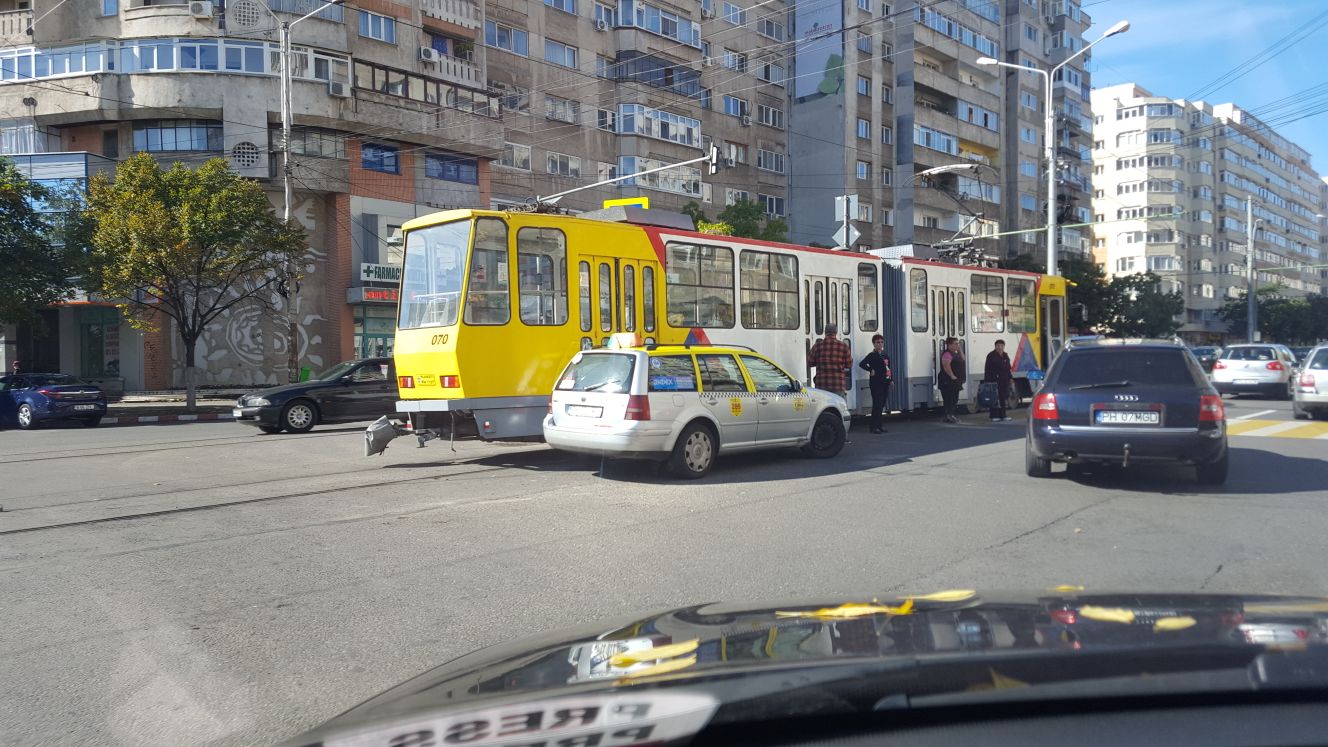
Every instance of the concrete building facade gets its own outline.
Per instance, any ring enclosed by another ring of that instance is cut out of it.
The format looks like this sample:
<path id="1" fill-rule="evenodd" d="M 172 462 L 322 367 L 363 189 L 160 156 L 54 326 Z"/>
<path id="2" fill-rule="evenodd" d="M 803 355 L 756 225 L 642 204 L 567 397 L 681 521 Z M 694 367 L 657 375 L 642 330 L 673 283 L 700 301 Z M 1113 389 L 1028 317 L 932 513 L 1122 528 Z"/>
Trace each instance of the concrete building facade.
<path id="1" fill-rule="evenodd" d="M 1133 83 L 1097 89 L 1091 93 L 1095 130 L 1093 178 L 1094 256 L 1111 276 L 1151 271 L 1163 277 L 1164 289 L 1183 293 L 1187 305 L 1181 334 L 1192 342 L 1217 343 L 1228 338 L 1228 325 L 1218 317 L 1218 310 L 1229 300 L 1240 297 L 1247 287 L 1247 199 L 1251 199 L 1254 224 L 1254 263 L 1259 287 L 1278 285 L 1286 295 L 1300 296 L 1323 292 L 1324 220 L 1324 183 L 1312 166 L 1309 153 L 1233 103 L 1214 104 L 1158 96 Z"/>

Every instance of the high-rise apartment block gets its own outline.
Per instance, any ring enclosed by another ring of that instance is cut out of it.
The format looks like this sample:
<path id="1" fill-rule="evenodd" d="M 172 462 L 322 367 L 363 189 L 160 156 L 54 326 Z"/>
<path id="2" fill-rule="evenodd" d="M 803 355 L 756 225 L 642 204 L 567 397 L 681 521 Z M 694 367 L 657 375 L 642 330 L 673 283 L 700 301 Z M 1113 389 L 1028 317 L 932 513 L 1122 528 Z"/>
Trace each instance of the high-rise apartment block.
<path id="1" fill-rule="evenodd" d="M 1252 209 L 1255 268 L 1258 286 L 1279 285 L 1289 296 L 1323 292 L 1322 276 L 1324 183 L 1311 166 L 1310 154 L 1239 106 L 1159 97 L 1133 83 L 1093 90 L 1092 109 L 1095 120 L 1093 158 L 1094 255 L 1111 275 L 1152 271 L 1163 278 L 1164 288 L 1184 294 L 1186 306 L 1182 335 L 1194 342 L 1221 342 L 1229 328 L 1217 312 L 1228 300 L 1240 297 L 1248 286 L 1247 251 L 1250 230 L 1246 211 Z"/>

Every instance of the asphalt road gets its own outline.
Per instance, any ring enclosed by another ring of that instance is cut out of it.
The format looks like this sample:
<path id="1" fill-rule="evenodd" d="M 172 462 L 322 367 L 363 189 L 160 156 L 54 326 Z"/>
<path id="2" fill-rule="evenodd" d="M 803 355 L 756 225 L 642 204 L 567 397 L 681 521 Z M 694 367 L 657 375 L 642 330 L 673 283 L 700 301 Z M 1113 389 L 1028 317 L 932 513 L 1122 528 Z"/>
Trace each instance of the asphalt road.
<path id="1" fill-rule="evenodd" d="M 263 745 L 288 737 L 426 668 L 483 645 L 575 623 L 703 601 L 922 593 L 948 588 L 1035 590 L 1070 582 L 1090 589 L 1328 592 L 1321 540 L 1328 532 L 1328 423 L 1293 423 L 1287 402 L 1228 400 L 1233 450 L 1232 479 L 1221 489 L 1199 489 L 1186 469 L 1152 468 L 1031 480 L 1023 475 L 1022 423 L 992 424 L 977 416 L 956 427 L 932 419 L 896 420 L 882 437 L 855 426 L 851 445 L 834 461 L 808 461 L 786 453 L 728 459 L 701 483 L 672 481 L 639 464 L 570 457 L 537 445 L 438 444 L 419 450 L 402 438 L 381 458 L 363 459 L 359 427 L 322 429 L 309 434 L 266 436 L 234 423 L 0 433 L 0 744 Z"/>

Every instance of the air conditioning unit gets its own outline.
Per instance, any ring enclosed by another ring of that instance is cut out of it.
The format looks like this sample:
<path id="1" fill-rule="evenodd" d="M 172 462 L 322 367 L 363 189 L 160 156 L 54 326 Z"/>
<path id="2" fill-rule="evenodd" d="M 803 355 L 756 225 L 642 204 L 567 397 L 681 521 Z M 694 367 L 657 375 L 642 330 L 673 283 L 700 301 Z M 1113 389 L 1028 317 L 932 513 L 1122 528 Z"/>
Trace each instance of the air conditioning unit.
<path id="1" fill-rule="evenodd" d="M 339 81 L 330 81 L 328 84 L 328 92 L 330 96 L 341 98 L 350 98 L 351 94 L 350 88 L 347 83 Z"/>
<path id="2" fill-rule="evenodd" d="M 749 115 L 742 115 L 741 120 L 741 126 L 748 127 L 752 125 L 752 117 Z"/>
<path id="3" fill-rule="evenodd" d="M 607 31 L 609 29 L 609 25 L 607 21 L 603 20 L 595 20 L 595 27 L 596 31 L 603 32 Z"/>
<path id="4" fill-rule="evenodd" d="M 710 67 L 714 65 L 715 61 L 713 57 L 704 57 L 702 60 L 702 67 Z"/>
<path id="5" fill-rule="evenodd" d="M 731 168 L 735 166 L 735 162 L 734 158 L 730 157 L 726 157 L 724 160 L 724 166 Z"/>
<path id="6" fill-rule="evenodd" d="M 194 18 L 203 19 L 211 19 L 214 15 L 214 6 L 211 0 L 194 0 L 188 3 L 190 13 Z"/>
<path id="7" fill-rule="evenodd" d="M 440 57 L 439 52 L 431 47 L 419 47 L 419 59 L 423 62 L 432 64 L 436 64 Z"/>
<path id="8" fill-rule="evenodd" d="M 701 8 L 701 17 L 704 19 L 709 19 L 713 18 L 715 14 L 713 8 Z"/>

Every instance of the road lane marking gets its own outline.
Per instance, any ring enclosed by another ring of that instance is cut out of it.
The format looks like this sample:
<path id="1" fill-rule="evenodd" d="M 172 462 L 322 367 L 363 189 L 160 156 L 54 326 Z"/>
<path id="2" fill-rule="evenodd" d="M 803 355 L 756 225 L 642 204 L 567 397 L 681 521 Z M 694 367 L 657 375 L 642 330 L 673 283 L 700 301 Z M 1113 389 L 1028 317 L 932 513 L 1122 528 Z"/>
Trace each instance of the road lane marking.
<path id="1" fill-rule="evenodd" d="M 1256 418 L 1262 415 L 1272 414 L 1277 411 L 1269 409 L 1271 410 L 1264 410 L 1232 418 L 1235 420 L 1244 420 Z"/>
<path id="2" fill-rule="evenodd" d="M 1302 438 L 1322 438 L 1328 435 L 1328 423 L 1307 423 L 1300 421 L 1254 420 L 1245 420 L 1228 423 L 1228 434 L 1233 435 L 1257 437 Z"/>

